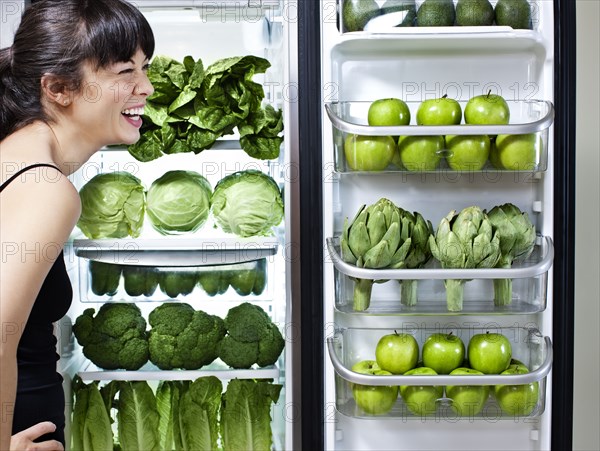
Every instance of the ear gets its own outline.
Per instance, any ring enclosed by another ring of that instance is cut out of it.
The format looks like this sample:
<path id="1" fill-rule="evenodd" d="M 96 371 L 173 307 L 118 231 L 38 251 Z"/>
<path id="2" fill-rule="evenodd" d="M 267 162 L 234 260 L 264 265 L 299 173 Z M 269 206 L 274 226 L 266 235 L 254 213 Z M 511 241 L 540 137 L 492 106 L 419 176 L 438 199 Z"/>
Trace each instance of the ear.
<path id="1" fill-rule="evenodd" d="M 68 106 L 71 102 L 70 92 L 65 83 L 60 80 L 57 76 L 50 74 L 44 74 L 41 79 L 41 84 L 42 94 L 48 101 L 53 102 L 62 106 Z"/>

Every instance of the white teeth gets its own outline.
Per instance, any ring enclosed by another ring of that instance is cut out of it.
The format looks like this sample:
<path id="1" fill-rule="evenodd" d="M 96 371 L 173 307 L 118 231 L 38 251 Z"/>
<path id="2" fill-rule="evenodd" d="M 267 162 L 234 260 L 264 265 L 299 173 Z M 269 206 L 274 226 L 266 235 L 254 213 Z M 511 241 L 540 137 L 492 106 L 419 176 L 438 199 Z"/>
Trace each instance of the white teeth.
<path id="1" fill-rule="evenodd" d="M 144 112 L 144 108 L 142 107 L 140 108 L 136 108 L 126 109 L 121 113 L 128 115 L 142 115 Z"/>

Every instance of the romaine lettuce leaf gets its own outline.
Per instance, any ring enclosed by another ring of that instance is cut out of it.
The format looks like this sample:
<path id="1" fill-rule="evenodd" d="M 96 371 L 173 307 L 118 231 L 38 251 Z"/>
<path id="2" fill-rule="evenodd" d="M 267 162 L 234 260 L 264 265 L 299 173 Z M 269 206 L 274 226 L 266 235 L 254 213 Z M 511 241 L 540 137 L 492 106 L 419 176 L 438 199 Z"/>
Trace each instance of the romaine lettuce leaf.
<path id="1" fill-rule="evenodd" d="M 119 441 L 122 451 L 160 451 L 159 422 L 160 416 L 158 412 L 155 395 L 146 381 L 134 381 L 132 382 L 122 382 L 119 393 L 118 426 Z M 107 449 L 105 448 L 93 448 L 97 449 Z"/>
<path id="2" fill-rule="evenodd" d="M 240 450 L 251 451 L 261 450 L 266 451 L 271 450 L 273 443 L 271 425 L 271 405 L 278 401 L 282 386 L 263 380 L 234 379 L 229 382 L 227 389 L 222 398 L 221 419 L 221 431 L 223 451 L 236 451 Z"/>
<path id="3" fill-rule="evenodd" d="M 72 437 L 71 448 L 74 451 L 101 450 L 113 450 L 113 436 L 110 418 L 106 407 L 98 386 L 98 382 L 93 382 L 87 385 L 77 376 L 73 382 L 73 388 L 75 395 L 75 400 L 71 430 Z"/>
<path id="4" fill-rule="evenodd" d="M 198 451 L 218 449 L 217 445 L 219 428 L 218 423 L 218 415 L 221 401 L 222 387 L 221 381 L 215 375 L 197 378 L 180 397 L 178 418 L 180 438 L 183 449 Z"/>

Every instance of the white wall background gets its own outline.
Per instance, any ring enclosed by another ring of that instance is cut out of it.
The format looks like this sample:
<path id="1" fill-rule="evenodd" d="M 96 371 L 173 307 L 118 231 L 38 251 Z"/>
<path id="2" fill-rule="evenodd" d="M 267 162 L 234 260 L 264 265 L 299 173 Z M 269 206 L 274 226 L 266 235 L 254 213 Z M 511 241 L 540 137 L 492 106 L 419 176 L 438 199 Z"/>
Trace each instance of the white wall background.
<path id="1" fill-rule="evenodd" d="M 577 112 L 576 196 L 575 329 L 574 407 L 573 450 L 600 450 L 600 334 L 599 330 L 600 312 L 600 187 L 599 179 L 600 169 L 600 34 L 598 26 L 600 22 L 600 0 L 577 0 L 576 6 L 577 20 Z"/>

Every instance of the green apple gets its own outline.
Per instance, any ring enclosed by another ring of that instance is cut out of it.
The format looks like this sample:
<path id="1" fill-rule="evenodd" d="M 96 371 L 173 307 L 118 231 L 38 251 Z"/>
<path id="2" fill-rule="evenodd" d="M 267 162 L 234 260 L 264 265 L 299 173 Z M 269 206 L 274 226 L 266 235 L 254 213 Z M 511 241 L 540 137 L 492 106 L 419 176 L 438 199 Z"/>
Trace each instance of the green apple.
<path id="1" fill-rule="evenodd" d="M 391 372 L 393 374 L 403 374 L 416 366 L 419 355 L 419 347 L 417 341 L 412 335 L 405 333 L 395 333 L 381 337 L 376 346 L 375 354 L 377 363 L 381 369 Z"/>
<path id="2" fill-rule="evenodd" d="M 499 333 L 488 333 L 474 334 L 469 342 L 467 351 L 470 367 L 485 374 L 499 374 L 507 369 L 511 361 L 512 348 L 509 340 L 503 335 Z"/>
<path id="3" fill-rule="evenodd" d="M 508 104 L 502 96 L 489 93 L 473 97 L 466 103 L 464 114 L 466 124 L 493 125 L 504 125 L 509 123 L 510 115 L 510 110 Z"/>
<path id="4" fill-rule="evenodd" d="M 445 94 L 443 97 L 435 99 L 429 99 L 422 101 L 418 108 L 416 120 L 418 125 L 457 125 L 461 123 L 462 117 L 462 110 L 459 103 L 455 100 L 447 97 Z"/>
<path id="5" fill-rule="evenodd" d="M 409 410 L 416 415 L 423 416 L 435 414 L 436 410 L 436 401 L 443 396 L 443 388 L 438 386 L 400 386 L 400 393 L 403 400 Z M 427 367 L 419 367 L 408 371 L 403 375 L 437 375 L 436 371 Z"/>
<path id="6" fill-rule="evenodd" d="M 500 162 L 498 157 L 498 153 L 496 143 L 496 138 L 492 138 L 494 139 L 490 139 L 490 146 L 489 157 L 488 157 L 490 162 L 495 169 L 504 169 L 504 168 Z"/>
<path id="7" fill-rule="evenodd" d="M 389 98 L 385 99 L 380 99 L 373 102 L 371 104 L 368 111 L 368 124 L 371 126 L 396 126 L 407 125 L 410 123 L 411 115 L 408 105 L 400 99 L 396 98 Z"/>
<path id="8" fill-rule="evenodd" d="M 408 171 L 429 171 L 434 170 L 438 167 L 441 157 L 440 151 L 444 150 L 445 144 L 443 136 L 401 136 L 398 141 L 398 152 L 401 163 Z"/>
<path id="9" fill-rule="evenodd" d="M 352 384 L 352 393 L 357 405 L 366 413 L 373 415 L 381 415 L 390 411 L 396 402 L 398 395 L 398 386 L 376 386 L 356 384 Z M 366 360 L 357 363 L 352 367 L 352 371 L 364 374 L 369 374 L 379 376 L 391 375 L 391 373 L 380 369 L 375 361 L 371 360 Z"/>
<path id="10" fill-rule="evenodd" d="M 369 136 L 355 135 L 351 134 L 346 138 L 345 143 L 344 150 L 347 163 L 352 170 L 363 171 L 380 171 L 385 169 L 390 163 L 396 151 L 396 145 L 394 139 L 389 136 Z"/>
<path id="11" fill-rule="evenodd" d="M 391 162 L 393 165 L 400 169 L 406 169 L 403 164 L 401 159 L 398 147 L 397 147 Z M 402 138 L 401 136 L 400 139 Z"/>
<path id="12" fill-rule="evenodd" d="M 458 385 L 456 386 L 446 386 L 446 396 L 452 400 L 452 408 L 455 413 L 460 416 L 466 416 L 470 417 L 479 414 L 482 410 L 489 396 L 490 391 L 489 386 L 471 385 Z M 470 368 L 460 367 L 452 371 L 450 375 L 462 376 L 483 375 L 482 372 Z"/>
<path id="13" fill-rule="evenodd" d="M 536 167 L 542 146 L 542 141 L 541 137 L 535 133 L 530 134 L 516 135 L 498 135 L 495 141 L 497 156 L 497 160 L 503 169 L 512 170 L 532 170 Z"/>
<path id="14" fill-rule="evenodd" d="M 513 358 L 512 357 L 510 363 L 509 367 L 514 365 L 517 366 L 522 366 L 526 369 L 528 370 L 527 366 L 521 361 L 517 359 Z"/>
<path id="15" fill-rule="evenodd" d="M 465 357 L 465 346 L 461 339 L 457 336 L 451 333 L 435 333 L 426 338 L 422 348 L 422 356 L 425 367 L 431 368 L 439 374 L 448 374 L 455 369 L 462 365 Z"/>
<path id="16" fill-rule="evenodd" d="M 539 386 L 538 382 L 533 382 L 528 384 L 514 385 L 496 385 L 494 388 L 494 394 L 503 412 L 512 416 L 526 416 L 531 414 L 535 408 L 537 404 L 539 396 Z M 522 364 L 511 364 L 508 369 L 502 372 L 501 375 L 521 374 L 525 374 L 529 372 L 528 368 Z"/>
<path id="17" fill-rule="evenodd" d="M 481 170 L 484 166 L 489 156 L 490 148 L 490 138 L 486 135 L 448 135 L 446 138 L 446 147 L 448 151 L 446 159 L 451 169 L 459 171 L 474 171 Z"/>
<path id="18" fill-rule="evenodd" d="M 381 369 L 375 360 L 363 360 L 356 363 L 352 366 L 351 370 L 363 374 L 371 374 L 375 371 Z"/>

